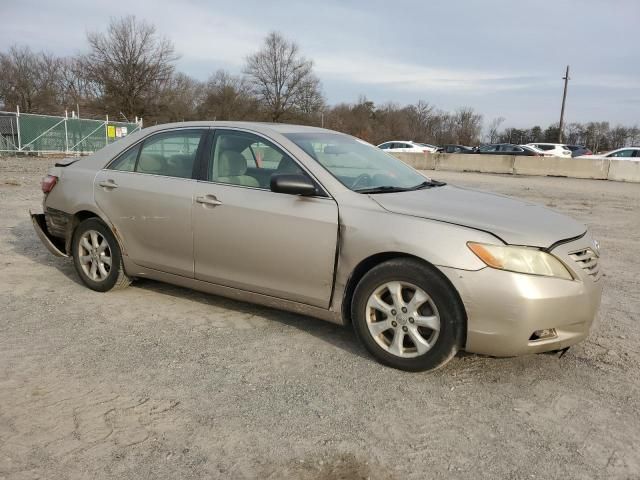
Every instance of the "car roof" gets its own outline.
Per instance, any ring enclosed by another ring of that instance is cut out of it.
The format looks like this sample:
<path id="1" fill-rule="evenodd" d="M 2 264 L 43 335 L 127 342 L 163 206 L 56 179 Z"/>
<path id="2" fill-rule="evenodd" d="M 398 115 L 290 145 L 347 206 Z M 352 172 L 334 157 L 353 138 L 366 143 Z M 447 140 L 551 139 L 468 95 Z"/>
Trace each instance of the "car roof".
<path id="1" fill-rule="evenodd" d="M 145 128 L 146 132 L 150 133 L 157 130 L 163 130 L 175 128 L 195 128 L 200 127 L 204 128 L 223 127 L 230 127 L 245 128 L 264 133 L 271 133 L 273 132 L 282 134 L 319 132 L 328 133 L 341 133 L 318 127 L 300 125 L 279 123 L 259 122 L 231 121 L 188 121 L 186 122 L 167 123 Z"/>
<path id="2" fill-rule="evenodd" d="M 640 150 L 640 147 L 636 146 L 630 146 L 628 147 L 621 147 L 610 151 L 607 153 L 611 153 L 624 150 Z"/>
<path id="3" fill-rule="evenodd" d="M 543 145 L 562 146 L 566 146 L 567 144 L 560 143 L 544 142 L 531 142 L 526 145 Z"/>

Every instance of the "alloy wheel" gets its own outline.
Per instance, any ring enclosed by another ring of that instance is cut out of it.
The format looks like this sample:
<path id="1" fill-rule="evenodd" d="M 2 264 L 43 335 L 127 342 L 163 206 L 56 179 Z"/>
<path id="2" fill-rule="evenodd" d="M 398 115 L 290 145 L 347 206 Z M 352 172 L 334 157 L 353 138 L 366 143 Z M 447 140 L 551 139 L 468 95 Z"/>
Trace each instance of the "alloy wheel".
<path id="1" fill-rule="evenodd" d="M 78 249 L 78 257 L 83 271 L 88 278 L 95 282 L 101 282 L 107 279 L 111 271 L 112 263 L 112 254 L 111 249 L 107 240 L 101 233 L 95 230 L 88 230 L 80 237 Z"/>
<path id="2" fill-rule="evenodd" d="M 434 303 L 428 294 L 422 289 L 410 283 L 398 281 L 384 283 L 369 296 L 366 307 L 366 320 L 369 332 L 379 346 L 388 352 L 398 357 L 407 358 L 417 357 L 429 351 L 436 343 L 440 329 L 440 316 Z"/>

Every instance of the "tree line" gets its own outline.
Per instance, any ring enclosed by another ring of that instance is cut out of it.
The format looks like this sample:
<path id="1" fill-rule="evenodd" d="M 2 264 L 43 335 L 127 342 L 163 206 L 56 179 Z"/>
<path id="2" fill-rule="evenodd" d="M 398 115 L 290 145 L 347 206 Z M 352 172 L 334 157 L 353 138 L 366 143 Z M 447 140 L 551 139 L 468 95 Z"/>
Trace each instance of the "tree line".
<path id="1" fill-rule="evenodd" d="M 108 114 L 110 118 L 131 121 L 135 116 L 144 117 L 146 125 L 176 121 L 201 120 L 241 120 L 287 122 L 321 126 L 351 134 L 375 144 L 394 139 L 411 140 L 438 145 L 455 144 L 554 142 L 558 139 L 558 125 L 526 129 L 502 128 L 504 117 L 493 119 L 485 125 L 481 114 L 467 106 L 451 112 L 442 110 L 423 100 L 409 106 L 390 102 L 377 105 L 363 96 L 353 103 L 327 105 L 320 81 L 313 71 L 313 61 L 303 56 L 298 45 L 276 32 L 270 33 L 257 51 L 247 57 L 242 75 L 235 75 L 223 70 L 213 73 L 207 81 L 200 81 L 176 70 L 175 65 L 179 58 L 171 41 L 160 35 L 152 24 L 129 16 L 112 19 L 105 32 L 87 33 L 87 52 L 70 57 L 60 57 L 44 52 L 35 52 L 25 46 L 15 45 L 0 53 L 0 107 L 6 110 L 58 115 L 68 111 L 79 111 L 83 117 L 102 117 Z M 610 126 L 608 122 L 568 123 L 563 132 L 566 143 L 586 145 L 596 152 L 640 143 L 639 127 Z"/>

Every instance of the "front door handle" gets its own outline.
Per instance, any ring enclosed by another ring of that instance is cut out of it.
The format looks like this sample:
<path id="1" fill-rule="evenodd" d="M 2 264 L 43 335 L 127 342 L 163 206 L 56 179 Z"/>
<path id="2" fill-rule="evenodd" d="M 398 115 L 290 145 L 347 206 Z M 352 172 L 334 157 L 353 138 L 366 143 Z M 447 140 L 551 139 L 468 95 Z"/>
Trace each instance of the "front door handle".
<path id="1" fill-rule="evenodd" d="M 106 181 L 102 181 L 98 183 L 98 185 L 104 188 L 109 189 L 114 189 L 118 187 L 118 185 L 112 180 L 108 180 Z"/>
<path id="2" fill-rule="evenodd" d="M 197 203 L 200 203 L 204 205 L 213 206 L 217 206 L 222 204 L 222 202 L 218 200 L 215 196 L 211 195 L 207 195 L 203 196 L 197 196 L 195 200 L 196 200 Z"/>

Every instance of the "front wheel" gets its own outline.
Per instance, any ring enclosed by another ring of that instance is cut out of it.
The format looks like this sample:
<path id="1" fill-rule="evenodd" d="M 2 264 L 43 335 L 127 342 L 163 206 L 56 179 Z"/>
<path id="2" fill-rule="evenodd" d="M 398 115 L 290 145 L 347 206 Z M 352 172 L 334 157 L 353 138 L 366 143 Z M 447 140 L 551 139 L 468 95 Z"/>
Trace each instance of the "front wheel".
<path id="1" fill-rule="evenodd" d="M 456 353 L 462 342 L 464 325 L 464 313 L 450 285 L 433 269 L 415 260 L 403 258 L 387 261 L 373 268 L 362 278 L 355 290 L 351 312 L 354 328 L 358 337 L 367 350 L 380 362 L 391 367 L 409 371 L 433 370 L 446 364 Z"/>
<path id="2" fill-rule="evenodd" d="M 121 254 L 119 246 L 113 234 L 103 222 L 96 218 L 91 218 L 80 223 L 74 232 L 72 243 L 72 251 L 75 269 L 85 285 L 95 291 L 105 292 L 113 289 L 124 288 L 130 284 L 130 279 L 126 274 L 123 267 Z"/>

